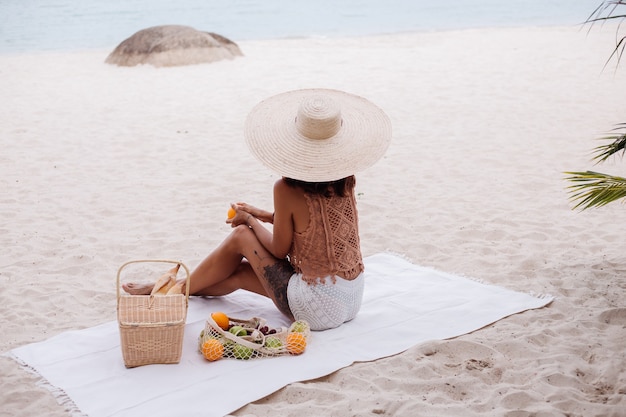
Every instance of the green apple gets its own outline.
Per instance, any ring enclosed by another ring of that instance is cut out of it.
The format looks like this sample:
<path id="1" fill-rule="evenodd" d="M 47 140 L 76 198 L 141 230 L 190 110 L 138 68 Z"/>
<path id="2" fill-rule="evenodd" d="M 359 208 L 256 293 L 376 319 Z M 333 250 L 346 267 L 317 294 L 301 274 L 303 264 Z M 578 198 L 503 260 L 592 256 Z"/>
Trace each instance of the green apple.
<path id="1" fill-rule="evenodd" d="M 255 351 L 251 348 L 238 344 L 237 344 L 232 347 L 232 353 L 234 358 L 243 360 L 247 360 L 251 358 L 254 352 Z"/>
<path id="2" fill-rule="evenodd" d="M 204 341 L 204 331 L 203 329 L 200 333 L 198 340 L 198 349 L 201 353 L 202 347 L 202 345 Z"/>
<path id="3" fill-rule="evenodd" d="M 298 320 L 293 323 L 290 327 L 290 331 L 293 332 L 305 332 L 307 331 L 309 327 L 307 322 L 302 320 Z"/>
<path id="4" fill-rule="evenodd" d="M 269 348 L 273 348 L 276 349 L 282 347 L 283 345 L 280 339 L 276 337 L 269 337 L 265 339 L 265 346 Z"/>
<path id="5" fill-rule="evenodd" d="M 229 329 L 229 332 L 237 336 L 245 336 L 247 335 L 247 331 L 241 326 L 234 326 Z"/>

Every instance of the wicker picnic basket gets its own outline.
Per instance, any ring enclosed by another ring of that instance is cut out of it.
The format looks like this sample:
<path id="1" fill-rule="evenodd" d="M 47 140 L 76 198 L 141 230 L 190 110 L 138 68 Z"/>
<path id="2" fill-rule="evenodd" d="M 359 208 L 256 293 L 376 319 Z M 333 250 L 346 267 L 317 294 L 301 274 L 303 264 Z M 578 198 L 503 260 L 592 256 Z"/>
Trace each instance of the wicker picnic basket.
<path id="1" fill-rule="evenodd" d="M 182 262 L 169 260 L 135 260 L 124 263 L 119 269 L 117 276 L 117 310 L 123 358 L 126 367 L 130 368 L 150 364 L 166 364 L 179 363 L 182 353 L 183 338 L 188 306 L 190 274 L 188 269 Z M 124 294 L 120 291 L 121 285 L 120 279 L 123 269 L 132 264 L 146 262 L 180 264 L 186 272 L 186 293 L 170 295 L 134 295 Z"/>

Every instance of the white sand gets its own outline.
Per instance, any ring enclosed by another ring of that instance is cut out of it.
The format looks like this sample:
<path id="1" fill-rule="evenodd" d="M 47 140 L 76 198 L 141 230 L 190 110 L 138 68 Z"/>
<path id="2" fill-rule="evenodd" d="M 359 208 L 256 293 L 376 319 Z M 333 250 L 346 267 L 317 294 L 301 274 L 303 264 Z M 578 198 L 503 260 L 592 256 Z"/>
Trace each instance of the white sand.
<path id="1" fill-rule="evenodd" d="M 624 207 L 619 203 L 581 213 L 570 210 L 562 171 L 592 169 L 624 176 L 626 164 L 620 159 L 595 168 L 588 160 L 596 138 L 626 119 L 626 68 L 601 70 L 614 45 L 615 27 L 587 31 L 576 28 L 530 28 L 411 34 L 367 38 L 290 40 L 239 43 L 246 58 L 212 64 L 173 68 L 118 68 L 102 63 L 110 51 L 0 56 L 0 245 L 0 309 L 2 333 L 0 353 L 62 332 L 115 320 L 115 273 L 126 259 L 179 258 L 192 268 L 230 231 L 223 221 L 229 201 L 242 200 L 271 209 L 271 186 L 277 177 L 251 158 L 241 137 L 245 114 L 262 98 L 291 89 L 311 87 L 338 88 L 370 98 L 388 112 L 394 125 L 394 140 L 384 160 L 357 177 L 364 255 L 390 250 L 404 254 L 415 263 L 462 274 L 519 291 L 554 294 L 558 298 L 549 307 L 510 317 L 476 332 L 452 340 L 427 343 L 390 358 L 354 365 L 318 380 L 293 384 L 234 413 L 238 416 L 407 415 L 448 416 L 624 416 L 626 408 L 626 272 Z M 2 416 L 69 416 L 36 378 L 6 357 L 0 357 Z"/>

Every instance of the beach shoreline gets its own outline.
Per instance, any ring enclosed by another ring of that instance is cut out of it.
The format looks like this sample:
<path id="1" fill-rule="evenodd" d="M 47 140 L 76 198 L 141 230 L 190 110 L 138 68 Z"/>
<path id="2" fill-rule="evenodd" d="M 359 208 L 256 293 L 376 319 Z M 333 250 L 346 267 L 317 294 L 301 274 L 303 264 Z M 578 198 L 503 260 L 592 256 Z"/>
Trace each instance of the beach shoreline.
<path id="1" fill-rule="evenodd" d="M 4 51 L 52 50 L 99 47 L 112 47 L 141 29 L 159 25 L 177 24 L 190 26 L 198 30 L 218 33 L 236 42 L 255 40 L 276 40 L 295 37 L 326 36 L 336 37 L 353 36 L 371 36 L 388 32 L 423 31 L 443 29 L 503 27 L 509 25 L 520 27 L 535 25 L 552 26 L 581 23 L 599 5 L 597 0 L 579 0 L 575 3 L 564 0 L 527 0 L 502 3 L 483 0 L 471 0 L 455 1 L 438 4 L 424 0 L 395 0 L 392 5 L 373 0 L 337 2 L 294 3 L 287 0 L 236 2 L 227 3 L 208 0 L 183 0 L 174 4 L 166 0 L 137 0 L 130 4 L 122 0 L 113 0 L 104 3 L 94 0 L 59 0 L 52 6 L 35 8 L 24 2 L 0 2 L 0 16 L 7 16 L 3 21 L 3 32 L 0 38 L 0 53 Z"/>
<path id="2" fill-rule="evenodd" d="M 103 64 L 109 50 L 0 55 L 1 112 L 0 197 L 0 308 L 3 332 L 0 353 L 62 333 L 115 320 L 115 271 L 128 259 L 163 258 L 181 259 L 192 269 L 230 230 L 224 222 L 228 202 L 241 200 L 270 209 L 271 187 L 277 177 L 252 158 L 243 141 L 243 123 L 249 110 L 261 99 L 290 89 L 316 87 L 336 88 L 367 97 L 389 113 L 394 131 L 392 144 L 382 161 L 356 177 L 363 256 L 391 250 L 420 265 L 475 278 L 521 292 L 555 295 L 556 300 L 546 308 L 520 313 L 462 337 L 418 345 L 399 355 L 367 363 L 358 363 L 320 379 L 292 384 L 233 413 L 237 416 L 395 415 L 464 416 L 619 415 L 626 406 L 625 334 L 626 300 L 623 206 L 618 202 L 597 210 L 571 211 L 563 172 L 593 170 L 625 176 L 626 166 L 620 158 L 594 167 L 589 159 L 596 140 L 624 120 L 624 69 L 603 68 L 615 44 L 614 26 L 583 31 L 569 27 L 496 28 L 338 38 L 308 38 L 238 42 L 245 57 L 211 64 L 158 69 L 149 66 L 121 68 Z M 69 416 L 46 389 L 37 385 L 37 378 L 6 356 L 0 356 L 3 412 L 10 416 L 38 415 Z"/>

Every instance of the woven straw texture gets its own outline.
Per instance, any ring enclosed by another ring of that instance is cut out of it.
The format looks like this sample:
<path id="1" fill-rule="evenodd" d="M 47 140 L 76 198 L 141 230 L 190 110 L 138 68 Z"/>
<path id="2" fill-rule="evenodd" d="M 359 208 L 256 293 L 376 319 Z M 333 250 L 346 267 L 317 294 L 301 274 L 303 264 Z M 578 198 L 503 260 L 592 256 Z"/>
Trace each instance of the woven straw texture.
<path id="1" fill-rule="evenodd" d="M 125 366 L 129 368 L 151 364 L 170 364 L 179 362 L 182 354 L 182 346 L 188 306 L 189 271 L 185 265 L 177 261 L 161 260 L 141 260 L 127 262 L 118 270 L 117 285 L 118 298 L 117 311 L 121 343 L 121 348 Z M 140 262 L 163 262 L 181 264 L 187 273 L 187 294 L 181 294 L 152 296 L 148 295 L 129 295 L 120 293 L 120 278 L 123 268 L 133 263 Z"/>
<path id="2" fill-rule="evenodd" d="M 321 182 L 338 180 L 350 176 L 369 167 L 381 158 L 388 148 L 391 138 L 391 121 L 384 111 L 363 97 L 336 90 L 324 89 L 305 89 L 291 91 L 270 97 L 256 105 L 249 114 L 246 122 L 245 131 L 246 142 L 252 154 L 269 168 L 282 176 L 309 182 Z"/>

